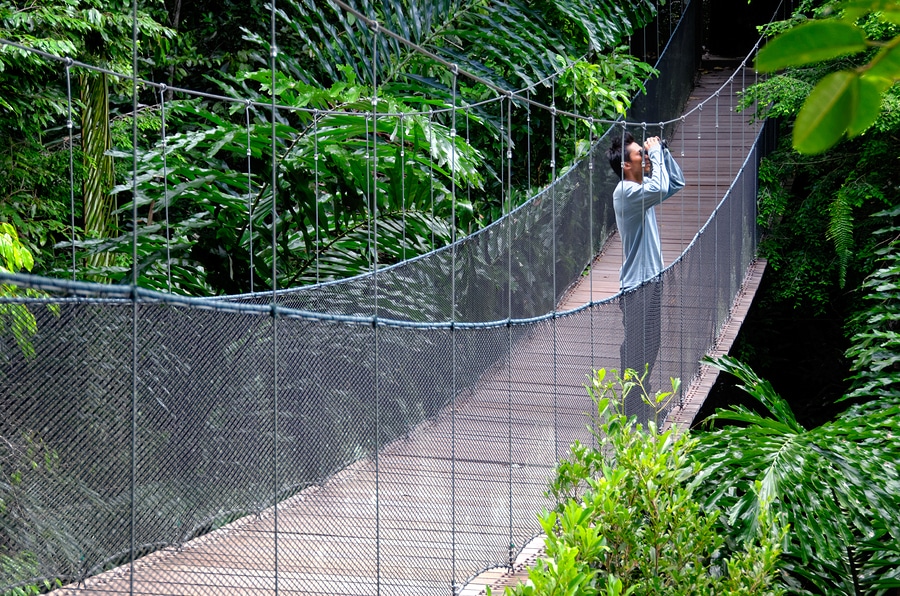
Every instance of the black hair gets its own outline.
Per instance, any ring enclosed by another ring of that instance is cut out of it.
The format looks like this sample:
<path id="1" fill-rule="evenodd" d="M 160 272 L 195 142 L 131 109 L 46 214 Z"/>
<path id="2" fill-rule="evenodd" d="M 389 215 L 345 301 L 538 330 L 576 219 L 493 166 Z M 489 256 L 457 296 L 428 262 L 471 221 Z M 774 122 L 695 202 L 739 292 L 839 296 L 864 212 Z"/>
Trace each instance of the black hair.
<path id="1" fill-rule="evenodd" d="M 620 178 L 622 177 L 622 162 L 626 159 L 630 158 L 630 155 L 623 156 L 623 145 L 627 149 L 632 143 L 636 142 L 632 134 L 626 131 L 623 140 L 623 135 L 618 134 L 614 131 L 614 137 L 611 145 L 607 152 L 607 157 L 611 167 L 615 174 Z"/>

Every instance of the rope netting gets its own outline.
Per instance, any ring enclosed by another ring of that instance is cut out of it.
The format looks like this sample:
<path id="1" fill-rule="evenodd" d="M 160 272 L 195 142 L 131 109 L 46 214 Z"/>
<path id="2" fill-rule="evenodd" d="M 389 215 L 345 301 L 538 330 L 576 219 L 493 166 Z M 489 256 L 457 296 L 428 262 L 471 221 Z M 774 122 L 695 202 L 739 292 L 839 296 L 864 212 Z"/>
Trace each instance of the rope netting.
<path id="1" fill-rule="evenodd" d="M 290 592 L 309 594 L 458 593 L 465 581 L 487 567 L 507 565 L 540 529 L 535 513 L 548 506 L 544 493 L 548 477 L 573 440 L 591 441 L 586 414 L 592 406 L 584 385 L 592 369 L 622 367 L 625 356 L 651 365 L 648 386 L 665 390 L 671 376 L 690 381 L 725 321 L 756 250 L 756 171 L 766 137 L 735 110 L 755 50 L 707 96 L 688 103 L 700 65 L 701 3 L 688 1 L 674 27 L 672 15 L 653 32 L 669 38 L 652 79 L 622 122 L 593 119 L 575 101 L 566 110 L 534 100 L 537 89 L 555 85 L 555 78 L 520 90 L 505 89 L 417 45 L 352 6 L 334 1 L 372 33 L 372 64 L 397 44 L 411 45 L 447 70 L 449 105 L 413 113 L 382 104 L 375 69 L 367 111 L 327 110 L 194 92 L 132 77 L 135 114 L 139 85 L 160 100 L 161 141 L 142 152 L 134 124 L 131 180 L 134 264 L 143 261 L 137 227 L 157 225 L 170 289 L 179 233 L 139 212 L 154 200 L 167 209 L 178 194 L 203 189 L 202 179 L 171 189 L 169 173 L 190 171 L 186 146 L 205 142 L 200 134 L 167 137 L 166 124 L 179 97 L 204 96 L 234 105 L 245 132 L 229 140 L 247 167 L 217 199 L 244 204 L 252 255 L 271 268 L 272 288 L 257 292 L 250 263 L 250 294 L 196 298 L 138 287 L 138 268 L 130 268 L 131 283 L 103 284 L 80 280 L 73 237 L 71 274 L 54 278 L 2 273 L 1 317 L 14 317 L 24 309 L 34 318 L 33 354 L 23 352 L 13 337 L 0 337 L 3 382 L 0 430 L 8 449 L 40 461 L 23 482 L 2 486 L 0 555 L 20 563 L 3 566 L 0 590 L 58 578 L 74 592 L 187 593 L 199 586 L 213 593 Z M 284 143 L 281 113 L 303 112 L 318 206 L 320 141 L 343 118 L 362 126 L 367 166 L 364 195 L 370 206 L 368 271 L 347 279 L 322 281 L 327 263 L 312 263 L 309 284 L 294 287 L 280 276 L 276 218 L 279 165 L 275 159 L 265 181 L 253 168 L 262 151 L 279 156 Z M 609 261 L 616 236 L 611 192 L 619 181 L 604 155 L 611 139 L 627 130 L 637 139 L 663 137 L 689 181 L 661 220 L 665 241 L 667 269 L 657 278 L 624 294 L 594 287 L 599 254 Z M 475 233 L 457 239 L 458 204 L 470 190 L 452 173 L 437 190 L 407 176 L 408 139 L 423 134 L 446 149 L 446 167 L 465 167 L 470 125 L 484 117 L 478 102 L 465 99 L 460 84 L 463 80 L 490 88 L 498 110 L 502 217 Z M 407 259 L 406 201 L 433 201 L 435 193 L 449 202 L 448 244 Z M 513 181 L 532 177 L 531 147 L 513 147 L 510 130 L 540 116 L 550 125 L 549 184 L 517 207 Z M 587 155 L 569 167 L 558 163 L 555 128 L 563 118 L 584 124 Z M 404 207 L 397 219 L 379 218 L 381 174 L 400 175 Z M 273 2 L 270 48 L 271 88 L 277 87 L 278 50 Z M 400 256 L 384 265 L 382 238 L 400 238 Z M 655 415 L 634 396 L 625 408 L 643 420 Z M 162 175 L 142 177 L 140 159 L 157 161 Z M 72 68 L 103 70 L 68 59 L 59 61 L 68 82 Z M 251 248 L 271 232 L 269 255 Z M 577 289 L 587 286 L 589 299 L 572 302 Z"/>

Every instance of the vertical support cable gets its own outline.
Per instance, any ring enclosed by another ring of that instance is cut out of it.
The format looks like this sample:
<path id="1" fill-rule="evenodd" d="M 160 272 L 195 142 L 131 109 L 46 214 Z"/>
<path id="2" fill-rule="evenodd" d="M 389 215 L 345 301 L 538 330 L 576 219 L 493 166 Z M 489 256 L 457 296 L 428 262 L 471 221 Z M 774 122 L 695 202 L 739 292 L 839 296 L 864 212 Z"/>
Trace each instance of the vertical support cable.
<path id="1" fill-rule="evenodd" d="M 642 61 L 646 62 L 648 61 L 647 48 L 647 37 L 646 24 L 641 30 L 642 43 L 643 49 Z"/>
<path id="2" fill-rule="evenodd" d="M 374 338 L 375 418 L 376 441 L 374 454 L 375 462 L 375 505 L 376 537 L 376 594 L 380 595 L 382 566 L 381 557 L 380 447 L 381 443 L 380 422 L 380 390 L 379 327 L 378 322 L 379 306 L 378 267 L 379 263 L 378 252 L 378 187 L 377 183 L 378 161 L 377 145 L 378 141 L 378 82 L 377 78 L 378 60 L 379 23 L 375 20 L 372 24 L 372 38 L 373 50 L 372 73 L 373 88 L 372 99 L 372 190 L 371 200 L 373 216 L 372 236 L 373 240 L 373 274 L 374 306 L 373 329 Z"/>
<path id="3" fill-rule="evenodd" d="M 250 282 L 250 292 L 254 293 L 254 279 L 255 273 L 254 260 L 253 237 L 254 233 L 253 228 L 253 211 L 251 159 L 252 155 L 251 146 L 251 126 L 250 113 L 251 101 L 247 99 L 245 109 L 245 121 L 247 133 L 247 147 L 246 151 L 247 163 L 247 196 L 248 214 L 249 254 Z"/>
<path id="4" fill-rule="evenodd" d="M 66 125 L 68 133 L 69 155 L 70 209 L 70 225 L 72 249 L 72 280 L 76 281 L 76 271 L 77 267 L 76 262 L 75 214 L 74 191 L 74 146 L 72 104 L 71 75 L 71 68 L 73 61 L 71 57 L 66 57 L 65 62 L 65 66 L 67 90 L 67 118 Z"/>
<path id="5" fill-rule="evenodd" d="M 741 89 L 746 91 L 746 68 L 744 65 L 741 69 L 742 82 Z M 758 246 L 758 226 L 754 225 L 753 227 L 755 240 L 753 245 Z M 744 138 L 744 133 L 747 126 L 741 126 L 742 149 L 742 153 L 745 145 Z M 755 79 L 758 83 L 758 71 L 754 68 L 754 73 L 757 78 Z M 758 105 L 754 107 L 754 114 L 758 106 Z"/>
<path id="6" fill-rule="evenodd" d="M 551 180 L 550 184 L 551 194 L 552 222 L 552 286 L 553 290 L 552 297 L 553 302 L 552 306 L 553 346 L 553 403 L 554 425 L 554 461 L 559 463 L 558 444 L 558 426 L 557 355 L 557 345 L 558 341 L 557 332 L 557 250 L 556 199 L 556 121 L 557 110 L 555 104 L 555 77 L 551 86 L 551 158 L 550 162 L 551 170 Z"/>
<path id="7" fill-rule="evenodd" d="M 470 108 L 467 103 L 467 106 L 465 111 L 466 133 L 466 145 L 471 148 L 470 137 L 470 127 L 469 116 Z M 467 202 L 470 206 L 472 204 L 471 193 L 471 184 L 466 185 L 467 198 Z"/>
<path id="8" fill-rule="evenodd" d="M 685 249 L 689 241 L 686 238 L 685 233 L 686 229 L 685 224 L 685 204 L 684 200 L 680 200 L 681 214 L 681 231 L 680 236 L 682 253 Z M 682 115 L 680 119 L 681 145 L 680 154 L 682 161 L 685 156 L 686 139 L 685 138 L 686 116 Z M 696 181 L 699 187 L 699 180 Z"/>
<path id="9" fill-rule="evenodd" d="M 679 330 L 680 342 L 679 363 L 680 379 L 686 380 L 685 373 L 685 350 L 684 346 L 685 340 L 684 322 L 685 312 L 684 301 L 685 287 L 684 278 L 686 272 L 683 271 L 679 288 L 680 332 Z M 683 160 L 685 154 L 686 138 L 685 140 L 686 117 L 682 114 L 680 127 L 681 129 L 681 147 L 680 156 Z M 681 239 L 682 252 L 686 247 L 685 237 L 684 233 L 685 229 L 684 200 L 681 200 Z M 679 391 L 679 407 L 684 406 L 684 387 L 688 384 L 684 382 Z M 697 183 L 699 187 L 699 179 Z"/>
<path id="10" fill-rule="evenodd" d="M 279 428 L 278 379 L 278 323 L 277 300 L 278 281 L 277 277 L 278 265 L 277 236 L 277 135 L 277 112 L 276 73 L 278 49 L 276 43 L 276 1 L 272 0 L 270 14 L 270 25 L 271 93 L 271 160 L 272 226 L 272 296 L 271 300 L 272 332 L 273 392 L 273 492 L 274 518 L 273 522 L 274 540 L 273 548 L 274 572 L 274 591 L 277 596 L 279 592 L 279 509 L 278 505 L 279 487 L 279 444 L 278 440 Z"/>
<path id="11" fill-rule="evenodd" d="M 499 103 L 500 113 L 499 117 L 500 127 L 500 150 L 501 154 L 500 169 L 500 197 L 501 215 L 506 215 L 510 212 L 509 203 L 506 196 L 507 172 L 507 165 L 502 158 L 503 150 L 506 140 L 506 120 L 503 99 Z"/>
<path id="12" fill-rule="evenodd" d="M 456 596 L 458 592 L 456 562 L 457 557 L 456 548 L 456 447 L 457 369 L 456 329 L 455 329 L 457 301 L 456 288 L 456 269 L 457 253 L 456 222 L 456 111 L 458 76 L 459 68 L 453 63 L 451 70 L 453 75 L 452 86 L 451 122 L 450 136 L 451 154 L 449 167 L 451 179 L 451 297 L 451 359 L 452 381 L 451 390 L 452 394 L 451 425 L 452 442 L 451 447 L 451 491 L 452 513 L 452 594 Z"/>
<path id="13" fill-rule="evenodd" d="M 735 113 L 738 101 L 738 99 L 734 91 L 734 75 L 732 75 L 729 80 L 730 92 L 730 104 L 731 104 L 729 116 L 729 140 L 729 178 L 733 180 L 736 170 L 734 163 L 734 125 Z"/>
<path id="14" fill-rule="evenodd" d="M 697 205 L 698 209 L 697 214 L 697 229 L 699 230 L 702 224 L 700 186 L 701 163 L 703 160 L 701 146 L 702 128 L 702 117 L 703 103 L 699 103 L 698 107 L 697 120 L 698 118 L 697 145 L 697 178 L 698 182 L 697 189 Z"/>
<path id="15" fill-rule="evenodd" d="M 593 379 L 596 364 L 594 323 L 597 307 L 594 300 L 593 283 L 593 267 L 595 263 L 596 251 L 594 236 L 594 157 L 595 153 L 594 138 L 594 131 L 595 125 L 593 116 L 589 116 L 588 120 L 589 134 L 589 147 L 588 158 L 589 180 L 588 202 L 589 216 L 589 237 L 590 251 L 589 274 L 589 306 L 588 311 L 590 323 L 590 341 L 591 345 L 590 362 L 591 376 Z M 597 440 L 596 433 L 590 432 L 592 447 L 597 449 Z"/>
<path id="16" fill-rule="evenodd" d="M 573 112 L 574 116 L 573 121 L 573 161 L 577 161 L 579 157 L 578 152 L 578 123 L 579 125 L 578 111 L 577 70 L 575 68 L 575 63 L 571 64 L 573 79 Z"/>
<path id="17" fill-rule="evenodd" d="M 715 204 L 713 208 L 713 212 L 715 216 L 713 220 L 714 226 L 714 269 L 713 282 L 715 286 L 715 290 L 713 294 L 715 301 L 715 322 L 710 340 L 710 346 L 714 345 L 719 325 L 719 292 L 721 288 L 722 280 L 719 279 L 719 270 L 718 266 L 719 258 L 720 242 L 718 232 L 719 214 L 717 213 L 720 194 L 718 178 L 718 157 L 719 137 L 719 92 L 717 89 L 715 96 L 714 145 L 715 149 L 714 170 Z"/>
<path id="18" fill-rule="evenodd" d="M 434 161 L 429 152 L 429 178 L 430 190 L 431 218 L 434 222 L 435 214 L 434 185 Z M 429 151 L 434 147 L 434 112 L 433 108 L 429 108 L 428 127 L 428 131 Z M 436 249 L 436 240 L 433 224 L 431 227 L 431 250 Z"/>
<path id="19" fill-rule="evenodd" d="M 401 260 L 406 262 L 406 198 L 405 185 L 406 173 L 405 166 L 406 162 L 405 157 L 405 123 L 404 114 L 400 113 L 398 119 L 400 148 L 401 176 L 401 217 L 402 237 Z"/>
<path id="20" fill-rule="evenodd" d="M 527 149 L 527 184 L 529 197 L 531 194 L 532 173 L 531 170 L 531 110 L 530 89 L 526 89 L 526 127 Z"/>
<path id="21" fill-rule="evenodd" d="M 657 350 L 653 357 L 655 361 L 662 358 L 661 354 L 663 349 L 662 338 L 662 324 L 663 318 L 662 314 L 663 304 L 665 303 L 664 294 L 666 286 L 663 282 L 663 273 L 658 273 L 657 277 L 659 285 L 657 289 L 659 299 L 656 307 L 660 309 L 659 316 L 654 316 L 653 320 L 658 322 L 659 328 L 654 330 L 655 343 Z M 665 122 L 658 122 L 660 142 L 665 144 Z M 657 366 L 656 369 L 661 381 L 658 386 L 664 387 L 666 379 L 661 366 Z M 664 144 L 661 148 L 662 165 L 666 168 L 665 158 L 664 154 L 667 149 Z"/>
<path id="22" fill-rule="evenodd" d="M 594 119 L 592 115 L 588 119 L 589 136 L 588 153 L 589 185 L 588 190 L 589 242 L 590 249 L 589 254 L 590 261 L 588 265 L 589 271 L 589 303 L 591 354 L 590 359 L 592 371 L 595 364 L 594 313 L 593 278 L 593 268 L 595 255 L 594 230 Z"/>
<path id="23" fill-rule="evenodd" d="M 703 101 L 698 105 L 697 118 L 698 122 L 697 139 L 697 213 L 696 229 L 698 230 L 698 241 L 699 239 L 699 231 L 702 225 L 701 188 L 701 165 L 703 158 L 701 146 L 702 128 L 702 119 Z M 698 280 L 698 284 L 700 288 L 698 292 L 698 304 L 701 308 L 699 312 L 701 317 L 703 317 L 702 309 L 703 299 L 708 290 L 703 287 L 703 281 Z M 697 256 L 702 268 L 703 260 L 703 242 L 698 242 L 696 250 L 698 254 Z"/>
<path id="24" fill-rule="evenodd" d="M 732 90 L 732 94 L 729 99 L 729 110 L 728 117 L 729 121 L 728 144 L 730 148 L 734 145 L 733 121 L 733 107 L 736 103 L 733 93 L 733 73 L 729 80 L 729 84 Z M 733 201 L 729 198 L 728 219 L 728 230 L 729 246 L 732 250 L 731 258 L 734 259 L 733 251 L 734 243 L 733 210 Z M 731 162 L 731 150 L 729 156 L 729 162 L 728 175 L 726 181 L 729 185 L 734 180 L 735 174 Z M 736 279 L 734 275 L 730 273 L 729 278 L 729 290 L 732 286 L 732 279 Z"/>
<path id="25" fill-rule="evenodd" d="M 508 506 L 509 518 L 508 568 L 512 571 L 514 564 L 514 555 L 515 546 L 513 532 L 513 489 L 512 432 L 512 399 L 511 376 L 512 357 L 511 322 L 513 316 L 512 309 L 512 237 L 511 230 L 513 222 L 513 217 L 507 217 L 506 221 L 508 258 L 507 263 L 507 308 L 508 312 L 507 325 L 507 435 L 508 443 Z M 507 192 L 508 214 L 512 211 L 513 200 L 512 193 L 512 145 L 511 130 L 512 94 L 508 94 L 507 99 L 507 126 L 506 149 L 507 171 Z"/>
<path id="26" fill-rule="evenodd" d="M 719 91 L 717 90 L 715 94 L 715 115 L 714 136 L 715 140 L 714 147 L 715 145 L 714 183 L 716 190 L 716 195 L 719 196 L 718 166 L 718 161 L 719 133 L 719 127 L 720 123 L 719 118 L 720 113 L 719 110 Z"/>
<path id="27" fill-rule="evenodd" d="M 512 211 L 511 202 L 506 194 L 506 184 L 509 174 L 509 163 L 503 159 L 503 147 L 506 143 L 507 120 L 506 115 L 506 106 L 501 98 L 500 103 L 500 211 L 501 215 L 507 215 Z"/>
<path id="28" fill-rule="evenodd" d="M 365 157 L 366 179 L 366 194 L 365 192 L 367 210 L 366 215 L 366 234 L 368 251 L 367 252 L 368 265 L 370 270 L 374 270 L 373 240 L 372 235 L 374 224 L 374 213 L 375 207 L 372 201 L 373 192 L 372 191 L 373 179 L 371 175 L 371 144 L 370 119 L 368 114 L 366 114 L 365 121 L 365 140 L 366 152 Z"/>
<path id="29" fill-rule="evenodd" d="M 633 363 L 637 366 L 644 364 L 649 364 L 646 362 L 647 350 L 647 315 L 648 301 L 644 295 L 640 302 L 642 312 L 641 329 L 641 353 L 645 356 L 644 363 L 639 362 Z M 642 237 L 646 237 L 646 194 L 644 190 L 644 184 L 643 180 L 644 170 L 649 157 L 647 150 L 643 149 L 641 164 L 641 168 L 642 182 L 641 186 L 642 216 L 641 222 L 642 232 Z M 641 142 L 640 144 L 642 148 L 646 147 L 647 137 L 647 126 L 646 122 L 641 122 Z M 638 377 L 642 377 L 644 368 L 637 370 Z M 637 290 L 645 295 L 647 291 L 646 289 Z M 639 401 L 638 406 L 643 402 Z"/>
<path id="30" fill-rule="evenodd" d="M 630 346 L 630 340 L 627 328 L 624 327 L 624 322 L 628 320 L 627 302 L 622 292 L 623 289 L 620 276 L 619 295 L 619 301 L 623 315 L 623 334 L 624 354 L 628 355 Z M 618 185 L 622 185 L 624 181 L 624 169 L 627 152 L 625 141 L 627 130 L 627 122 L 622 119 L 621 124 L 622 129 L 621 136 L 621 152 L 620 173 Z M 624 240 L 621 234 L 621 231 L 617 231 L 622 249 L 620 268 L 625 265 L 625 251 Z M 620 364 L 621 370 L 621 374 L 624 380 L 627 363 L 623 360 Z M 622 405 L 624 411 L 624 398 L 623 396 Z"/>
<path id="31" fill-rule="evenodd" d="M 169 213 L 168 179 L 167 164 L 167 141 L 165 111 L 165 95 L 167 86 L 163 83 L 160 88 L 161 135 L 163 168 L 163 179 L 165 223 L 166 253 L 167 286 L 170 294 L 172 290 L 171 261 L 171 251 L 170 247 L 171 239 Z"/>
<path id="32" fill-rule="evenodd" d="M 319 110 L 314 108 L 313 115 L 314 160 L 314 199 L 315 221 L 315 256 L 316 278 L 316 284 L 320 283 L 320 241 L 319 230 L 320 226 L 319 209 L 319 163 L 320 157 L 318 143 L 318 130 Z"/>
<path id="33" fill-rule="evenodd" d="M 138 260 L 137 208 L 138 202 L 137 167 L 137 153 L 138 131 L 137 121 L 138 107 L 138 81 L 137 76 L 138 68 L 137 45 L 138 30 L 137 23 L 137 0 L 132 5 L 132 274 L 131 278 L 132 318 L 132 355 L 131 438 L 130 521 L 129 584 L 129 592 L 132 596 L 135 592 L 136 518 L 137 447 L 137 408 L 138 378 Z"/>

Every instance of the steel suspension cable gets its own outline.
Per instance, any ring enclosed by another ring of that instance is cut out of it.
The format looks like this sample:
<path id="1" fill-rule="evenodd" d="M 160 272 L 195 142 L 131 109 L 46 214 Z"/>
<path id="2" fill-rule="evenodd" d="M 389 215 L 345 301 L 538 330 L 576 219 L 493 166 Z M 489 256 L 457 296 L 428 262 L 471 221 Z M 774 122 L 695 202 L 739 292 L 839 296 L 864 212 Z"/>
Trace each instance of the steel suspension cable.
<path id="1" fill-rule="evenodd" d="M 406 235 L 407 228 L 406 221 L 406 191 L 405 187 L 406 175 L 405 144 L 405 122 L 404 115 L 400 114 L 398 118 L 400 145 L 400 152 L 399 150 L 401 173 L 401 227 L 402 231 L 401 260 L 406 262 L 406 246 L 407 242 Z"/>
<path id="2" fill-rule="evenodd" d="M 552 273 L 552 298 L 553 358 L 553 403 L 554 425 L 554 462 L 559 463 L 558 444 L 558 395 L 557 386 L 558 382 L 557 357 L 558 344 L 557 313 L 557 241 L 556 202 L 556 135 L 555 78 L 551 85 L 551 156 L 550 160 L 551 174 L 551 179 L 552 239 L 552 257 L 551 261 Z"/>
<path id="3" fill-rule="evenodd" d="M 589 219 L 589 244 L 590 248 L 588 268 L 589 274 L 589 301 L 590 307 L 588 311 L 590 326 L 590 352 L 591 376 L 596 365 L 594 323 L 595 314 L 599 307 L 594 303 L 594 289 L 593 278 L 596 250 L 594 238 L 594 165 L 595 155 L 594 134 L 594 121 L 591 117 L 588 122 L 589 128 L 588 159 L 589 181 L 588 199 Z M 591 436 L 592 447 L 596 448 L 597 437 L 592 431 Z"/>
<path id="4" fill-rule="evenodd" d="M 512 351 L 511 324 L 506 324 L 507 352 L 507 425 L 508 495 L 509 526 L 508 531 L 508 570 L 512 570 L 514 566 L 514 552 L 515 546 L 513 534 L 513 487 L 512 428 L 512 385 L 511 381 Z M 506 140 L 507 176 L 507 200 L 509 212 L 511 212 L 513 203 L 512 190 L 512 139 L 511 116 L 513 105 L 512 98 L 507 96 L 507 133 Z M 512 218 L 507 218 L 506 226 L 507 236 L 507 305 L 508 319 L 512 319 Z"/>
<path id="5" fill-rule="evenodd" d="M 315 253 L 316 283 L 320 283 L 320 241 L 319 230 L 320 226 L 319 207 L 319 164 L 320 158 L 318 140 L 318 119 L 319 117 L 318 110 L 314 110 L 313 115 L 314 168 L 314 203 L 316 231 L 315 238 Z"/>
<path id="6" fill-rule="evenodd" d="M 132 353 L 131 438 L 130 519 L 129 586 L 129 594 L 134 594 L 137 525 L 136 527 L 137 443 L 138 387 L 138 303 L 136 291 L 138 284 L 138 220 L 137 216 L 138 192 L 137 176 L 138 106 L 138 88 L 137 75 L 138 69 L 137 46 L 138 33 L 137 20 L 137 1 L 132 3 L 132 70 L 131 76 L 132 92 L 132 181 L 132 268 L 131 277 Z"/>
<path id="7" fill-rule="evenodd" d="M 449 168 L 451 179 L 451 219 L 450 223 L 451 243 L 451 325 L 450 329 L 451 339 L 451 397 L 452 401 L 451 416 L 451 492 L 452 514 L 452 562 L 451 585 L 454 596 L 458 593 L 457 576 L 456 497 L 456 429 L 457 394 L 457 361 L 456 330 L 455 326 L 457 305 L 456 284 L 456 262 L 457 258 L 456 223 L 456 109 L 457 98 L 458 67 L 454 64 L 451 69 L 452 75 L 452 105 L 450 139 L 451 155 Z"/>
<path id="8" fill-rule="evenodd" d="M 374 292 L 373 299 L 374 303 L 373 334 L 374 345 L 375 439 L 374 459 L 375 467 L 375 521 L 376 567 L 376 594 L 381 595 L 381 575 L 382 571 L 381 550 L 381 480 L 380 457 L 381 437 L 380 378 L 380 338 L 378 321 L 379 303 L 378 268 L 379 264 L 378 246 L 378 221 L 379 217 L 378 198 L 378 81 L 377 77 L 378 58 L 379 27 L 377 21 L 372 28 L 373 57 L 372 64 L 372 76 L 373 94 L 371 102 L 372 108 L 372 153 L 371 204 L 373 224 L 372 228 L 373 288 Z"/>
<path id="9" fill-rule="evenodd" d="M 527 94 L 528 103 L 526 105 L 526 126 L 527 148 L 527 183 L 530 195 L 532 184 L 531 159 L 532 159 L 531 152 L 531 114 L 530 91 L 528 91 Z"/>
<path id="10" fill-rule="evenodd" d="M 72 108 L 71 72 L 72 60 L 67 57 L 65 63 L 65 67 L 67 91 L 67 116 L 66 125 L 68 137 L 69 151 L 69 180 L 70 202 L 70 228 L 72 248 L 72 280 L 75 281 L 77 268 L 76 259 L 75 214 L 74 183 L 74 138 Z"/>
<path id="11" fill-rule="evenodd" d="M 715 93 L 714 148 L 714 185 L 716 199 L 720 196 L 719 190 L 718 169 L 719 162 L 718 158 L 719 136 L 719 89 Z M 719 258 L 719 217 L 715 217 L 713 220 L 714 244 L 713 257 L 714 264 L 713 271 L 714 288 L 716 305 L 718 306 L 718 294 L 721 283 L 718 266 Z M 715 342 L 716 330 L 713 328 L 713 335 L 710 346 Z M 713 214 L 717 208 L 714 205 Z"/>
<path id="12" fill-rule="evenodd" d="M 276 77 L 278 52 L 276 34 L 276 1 L 272 0 L 270 7 L 270 19 L 271 109 L 271 161 L 272 233 L 271 305 L 272 329 L 273 403 L 272 416 L 273 438 L 273 510 L 274 540 L 273 551 L 274 573 L 274 589 L 276 596 L 279 592 L 279 568 L 280 562 L 279 539 L 279 445 L 279 418 L 278 383 L 279 379 L 278 324 L 278 280 L 277 276 L 278 266 L 277 235 L 278 221 L 277 198 L 277 173 L 278 169 L 277 146 L 277 94 Z"/>
<path id="13" fill-rule="evenodd" d="M 429 159 L 429 185 L 431 216 L 432 223 L 434 221 L 435 215 L 434 179 L 434 164 L 433 159 Z M 430 109 L 428 121 L 428 133 L 429 153 L 434 145 L 434 111 Z M 431 250 L 437 249 L 434 225 L 430 226 L 431 236 Z"/>
<path id="14" fill-rule="evenodd" d="M 163 171 L 163 190 L 165 221 L 166 255 L 166 264 L 168 291 L 172 292 L 171 259 L 171 248 L 169 208 L 168 181 L 167 158 L 167 141 L 165 111 L 165 100 L 166 86 L 163 84 L 160 88 L 161 137 L 162 149 Z M 148 224 L 150 223 L 148 215 Z"/>
<path id="15" fill-rule="evenodd" d="M 245 110 L 245 116 L 247 135 L 247 147 L 246 151 L 247 163 L 247 193 L 248 215 L 249 266 L 250 272 L 249 278 L 250 286 L 250 292 L 254 293 L 254 282 L 255 274 L 253 241 L 254 237 L 253 222 L 253 205 L 252 180 L 251 160 L 252 156 L 251 145 L 251 131 L 250 104 L 248 100 Z"/>
<path id="16" fill-rule="evenodd" d="M 679 287 L 679 345 L 680 349 L 679 354 L 679 378 L 685 379 L 685 360 L 683 356 L 685 352 L 684 348 L 685 336 L 685 309 L 684 304 L 685 292 L 684 283 L 682 282 Z M 685 200 L 679 201 L 681 214 L 680 247 L 683 254 L 686 246 L 686 241 L 684 237 L 685 223 Z M 685 155 L 686 139 L 686 119 L 683 115 L 681 118 L 681 144 L 680 157 L 683 159 Z M 683 406 L 684 402 L 684 384 L 679 391 L 679 407 Z"/>

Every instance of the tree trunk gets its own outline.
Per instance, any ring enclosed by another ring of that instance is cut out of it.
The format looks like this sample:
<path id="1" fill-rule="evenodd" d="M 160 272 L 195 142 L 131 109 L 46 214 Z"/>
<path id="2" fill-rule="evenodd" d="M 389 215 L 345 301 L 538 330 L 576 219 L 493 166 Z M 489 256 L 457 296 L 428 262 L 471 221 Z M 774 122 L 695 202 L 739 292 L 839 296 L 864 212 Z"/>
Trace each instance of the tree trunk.
<path id="1" fill-rule="evenodd" d="M 115 181 L 113 159 L 107 153 L 111 147 L 111 136 L 109 122 L 108 83 L 106 74 L 85 74 L 80 77 L 81 98 L 84 108 L 82 114 L 82 141 L 84 172 L 83 198 L 84 204 L 84 224 L 85 236 L 91 239 L 108 238 L 117 234 L 117 223 L 113 211 L 113 198 L 110 193 Z M 114 260 L 113 253 L 98 253 L 88 257 L 88 265 L 92 267 L 110 266 Z"/>

